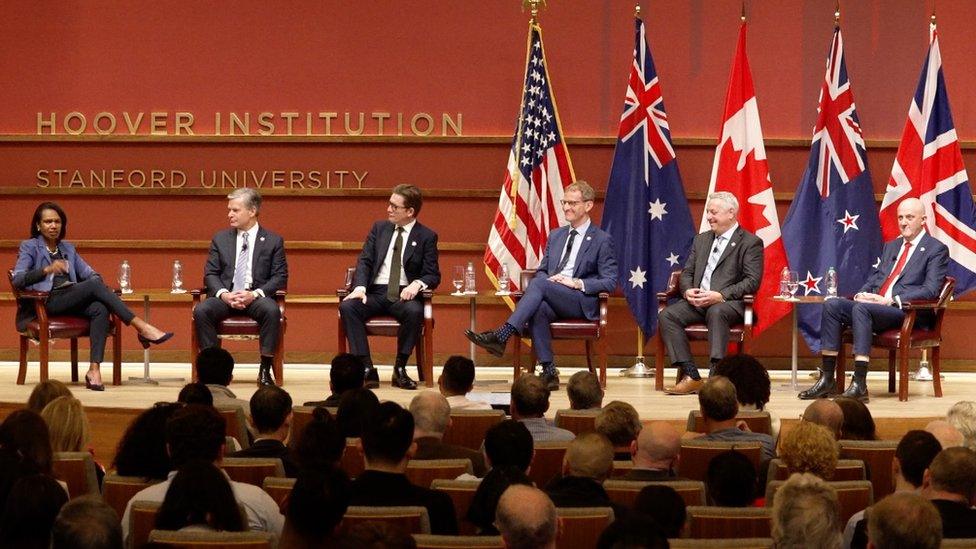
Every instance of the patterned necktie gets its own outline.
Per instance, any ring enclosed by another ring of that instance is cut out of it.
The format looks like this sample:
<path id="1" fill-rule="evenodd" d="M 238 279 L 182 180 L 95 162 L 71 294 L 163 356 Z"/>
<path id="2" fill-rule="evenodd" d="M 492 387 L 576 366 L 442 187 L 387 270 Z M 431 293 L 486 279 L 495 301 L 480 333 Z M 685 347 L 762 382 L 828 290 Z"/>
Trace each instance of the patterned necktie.
<path id="1" fill-rule="evenodd" d="M 885 296 L 889 288 L 894 282 L 895 280 L 901 273 L 907 260 L 909 250 L 912 245 L 911 241 L 905 241 L 904 247 L 903 251 L 891 273 L 884 282 L 879 291 L 879 295 Z"/>
<path id="2" fill-rule="evenodd" d="M 570 231 L 568 240 L 566 248 L 564 254 L 561 259 L 557 267 L 556 272 L 558 273 L 562 271 L 566 266 L 570 258 L 572 251 L 575 238 L 578 234 L 577 230 L 574 229 Z"/>
<path id="3" fill-rule="evenodd" d="M 710 281 L 711 277 L 720 257 L 721 244 L 724 240 L 724 236 L 720 236 L 715 239 L 715 243 L 712 251 L 707 261 L 700 286 L 701 290 L 710 290 Z"/>
<path id="4" fill-rule="evenodd" d="M 403 227 L 396 227 L 396 236 L 394 241 L 388 285 L 387 297 L 389 301 L 398 301 L 400 293 L 400 273 L 401 269 L 403 238 Z"/>
<path id="5" fill-rule="evenodd" d="M 242 244 L 235 267 L 233 282 L 233 291 L 239 291 L 245 289 L 247 270 L 248 272 L 248 232 L 242 232 Z"/>

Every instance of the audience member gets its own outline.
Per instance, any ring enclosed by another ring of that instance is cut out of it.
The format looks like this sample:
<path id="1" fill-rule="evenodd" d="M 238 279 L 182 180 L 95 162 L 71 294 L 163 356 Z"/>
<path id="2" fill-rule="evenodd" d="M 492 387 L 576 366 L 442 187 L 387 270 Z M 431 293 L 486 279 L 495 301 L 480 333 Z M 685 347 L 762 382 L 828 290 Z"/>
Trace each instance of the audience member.
<path id="1" fill-rule="evenodd" d="M 976 494 L 976 453 L 967 448 L 957 447 L 942 450 L 933 460 L 924 474 L 921 493 L 935 505 L 942 519 L 942 535 L 944 539 L 959 538 L 976 538 L 976 509 L 971 508 Z"/>
<path id="2" fill-rule="evenodd" d="M 570 378 L 566 388 L 571 410 L 578 410 L 601 409 L 604 396 L 604 391 L 600 384 L 598 376 L 592 372 L 584 370 L 575 373 Z"/>
<path id="3" fill-rule="evenodd" d="M 288 438 L 292 421 L 292 398 L 284 389 L 274 384 L 261 386 L 252 396 L 250 402 L 250 423 L 255 433 L 255 439 L 251 446 L 230 455 L 234 457 L 261 457 L 281 459 L 286 477 L 295 478 L 298 469 L 285 442 Z"/>
<path id="4" fill-rule="evenodd" d="M 336 417 L 340 431 L 345 438 L 361 438 L 364 426 L 371 421 L 379 406 L 379 400 L 371 390 L 363 388 L 348 390 L 341 398 Z"/>
<path id="5" fill-rule="evenodd" d="M 183 464 L 172 479 L 156 518 L 155 528 L 165 530 L 179 530 L 184 529 L 218 531 L 245 531 L 245 524 L 226 475 L 209 460 L 193 459 Z"/>
<path id="6" fill-rule="evenodd" d="M 876 428 L 875 423 L 871 414 L 865 403 L 855 398 L 847 397 L 839 397 L 834 400 L 841 408 L 844 418 L 841 430 L 841 438 L 845 440 L 877 440 Z"/>
<path id="7" fill-rule="evenodd" d="M 800 548 L 841 549 L 841 540 L 839 518 L 839 501 L 835 490 L 825 481 L 811 474 L 794 474 L 777 490 L 772 507 L 772 536 L 775 547 L 782 549 Z"/>
<path id="8" fill-rule="evenodd" d="M 555 506 L 548 496 L 540 490 L 531 486 L 513 485 L 504 492 L 499 500 L 496 517 L 496 524 L 507 549 L 547 549 L 554 548 L 559 534 L 559 526 Z"/>
<path id="9" fill-rule="evenodd" d="M 631 443 L 631 457 L 634 467 L 624 475 L 619 478 L 622 480 L 645 481 L 676 480 L 674 470 L 679 461 L 679 456 L 681 437 L 673 425 L 664 421 L 653 421 L 644 426 L 641 430 L 636 440 Z"/>
<path id="10" fill-rule="evenodd" d="M 417 549 L 416 541 L 411 535 L 394 525 L 376 521 L 359 522 L 349 529 L 337 544 L 337 549 Z"/>
<path id="11" fill-rule="evenodd" d="M 52 542 L 51 549 L 124 549 L 120 520 L 115 510 L 96 495 L 87 495 L 72 499 L 62 507 L 54 522 L 52 533 Z"/>
<path id="12" fill-rule="evenodd" d="M 79 400 L 71 396 L 64 396 L 53 400 L 42 410 L 41 415 L 48 427 L 51 444 L 52 452 L 77 452 L 90 451 L 89 445 L 91 441 L 90 425 L 83 406 Z M 102 466 L 96 462 L 96 475 L 100 487 L 105 473 Z"/>
<path id="13" fill-rule="evenodd" d="M 0 448 L 8 450 L 22 457 L 37 473 L 50 475 L 52 471 L 53 452 L 51 447 L 49 431 L 45 422 L 40 415 L 29 410 L 24 409 L 11 412 L 0 425 Z"/>
<path id="14" fill-rule="evenodd" d="M 763 433 L 752 433 L 746 425 L 737 426 L 736 416 L 738 412 L 738 406 L 736 389 L 729 379 L 722 376 L 713 376 L 704 383 L 699 392 L 698 398 L 706 434 L 701 438 L 705 440 L 727 441 L 734 442 L 750 441 L 759 442 L 762 448 L 762 457 L 764 462 L 775 457 L 775 443 L 770 435 Z"/>
<path id="15" fill-rule="evenodd" d="M 544 416 L 550 405 L 550 392 L 545 381 L 534 375 L 522 375 L 513 384 L 511 390 L 511 412 L 512 418 L 522 422 L 526 426 L 533 438 L 534 442 L 557 441 L 571 441 L 575 436 L 572 432 L 553 426 Z"/>
<path id="16" fill-rule="evenodd" d="M 953 405 L 947 413 L 946 420 L 960 431 L 964 437 L 964 446 L 972 450 L 976 451 L 976 401 L 960 401 Z"/>
<path id="17" fill-rule="evenodd" d="M 314 469 L 302 469 L 290 494 L 288 501 L 284 529 L 279 547 L 291 549 L 314 549 L 333 545 L 336 531 L 349 505 L 350 492 L 349 491 L 350 481 L 343 471 L 335 468 L 330 470 Z"/>
<path id="18" fill-rule="evenodd" d="M 816 399 L 808 405 L 801 417 L 801 420 L 823 426 L 831 433 L 835 440 L 839 440 L 841 436 L 844 419 L 844 414 L 839 404 L 833 400 L 825 399 Z"/>
<path id="19" fill-rule="evenodd" d="M 233 372 L 235 364 L 233 357 L 229 352 L 219 347 L 211 347 L 200 351 L 196 358 L 196 364 L 197 378 L 199 382 L 205 384 L 212 394 L 214 406 L 237 406 L 247 415 L 249 408 L 249 402 L 239 398 L 228 388 L 233 379 Z"/>
<path id="20" fill-rule="evenodd" d="M 709 498 L 713 505 L 725 507 L 749 507 L 753 505 L 757 496 L 758 475 L 755 467 L 750 459 L 740 452 L 730 450 L 716 455 L 709 463 L 706 475 L 706 485 Z"/>
<path id="21" fill-rule="evenodd" d="M 596 417 L 594 425 L 595 431 L 606 436 L 614 447 L 615 459 L 627 460 L 631 458 L 631 446 L 637 438 L 642 426 L 638 413 L 631 404 L 621 401 L 612 401 L 601 410 Z"/>
<path id="22" fill-rule="evenodd" d="M 479 478 L 485 476 L 486 470 L 483 455 L 478 451 L 456 445 L 444 443 L 442 439 L 447 429 L 451 424 L 451 408 L 447 400 L 442 394 L 432 391 L 423 391 L 415 396 L 411 401 L 409 409 L 414 419 L 414 442 L 417 447 L 412 459 L 417 460 L 452 459 L 467 459 L 471 462 L 473 474 Z"/>
<path id="23" fill-rule="evenodd" d="M 939 441 L 943 449 L 953 447 L 960 447 L 964 446 L 964 436 L 959 430 L 946 420 L 934 420 L 926 424 L 925 431 L 932 433 Z"/>
<path id="24" fill-rule="evenodd" d="M 727 377 L 735 386 L 740 411 L 765 411 L 771 414 L 771 435 L 775 441 L 779 438 L 780 419 L 766 408 L 770 399 L 771 389 L 771 382 L 766 368 L 752 355 L 743 353 L 726 356 L 715 365 L 714 375 Z"/>
<path id="25" fill-rule="evenodd" d="M 868 542 L 867 547 L 875 549 L 939 549 L 942 542 L 941 520 L 937 510 L 933 504 L 920 495 L 912 492 L 902 492 L 889 495 L 868 510 Z"/>
<path id="26" fill-rule="evenodd" d="M 185 404 L 197 404 L 210 406 L 214 406 L 214 397 L 207 385 L 200 382 L 195 382 L 184 385 L 178 395 L 177 402 Z"/>
<path id="27" fill-rule="evenodd" d="M 438 380 L 439 391 L 446 398 L 452 410 L 490 410 L 492 406 L 488 403 L 469 399 L 466 395 L 472 390 L 475 377 L 475 370 L 474 363 L 471 359 L 458 355 L 452 355 L 446 361 Z"/>
<path id="28" fill-rule="evenodd" d="M 579 434 L 569 445 L 563 461 L 563 476 L 553 480 L 545 488 L 546 493 L 557 507 L 614 507 L 618 517 L 624 515 L 626 510 L 612 503 L 601 483 L 611 475 L 613 463 L 613 447 L 604 435 L 593 432 Z"/>
<path id="29" fill-rule="evenodd" d="M 225 441 L 225 420 L 214 408 L 198 405 L 189 405 L 177 410 L 166 423 L 165 442 L 174 468 L 179 469 L 192 460 L 198 459 L 216 463 L 221 458 Z M 280 537 L 284 520 L 275 501 L 259 487 L 234 481 L 229 481 L 237 503 L 243 507 L 247 516 L 248 529 L 269 532 Z M 177 471 L 171 471 L 164 481 L 150 486 L 137 493 L 128 503 L 122 519 L 124 539 L 128 539 L 128 525 L 132 501 L 162 502 Z"/>
<path id="30" fill-rule="evenodd" d="M 825 480 L 831 480 L 834 474 L 839 457 L 839 449 L 836 441 L 827 428 L 807 421 L 801 421 L 784 437 L 779 446 L 779 456 L 790 473 L 811 473 Z"/>
<path id="31" fill-rule="evenodd" d="M 508 419 L 493 426 L 486 432 L 484 443 L 485 460 L 489 470 L 478 486 L 469 506 L 466 517 L 468 521 L 475 525 L 481 535 L 497 535 L 498 531 L 494 524 L 497 505 L 502 493 L 513 484 L 533 485 L 527 475 L 533 456 L 533 441 L 531 435 L 525 425 L 515 420 Z"/>
<path id="32" fill-rule="evenodd" d="M 329 374 L 331 395 L 324 400 L 305 402 L 304 406 L 321 406 L 333 408 L 338 407 L 343 395 L 346 391 L 363 388 L 366 369 L 360 358 L 350 353 L 341 353 L 332 358 Z"/>
<path id="33" fill-rule="evenodd" d="M 333 469 L 339 464 L 346 446 L 346 440 L 340 431 L 337 421 L 325 407 L 316 407 L 312 413 L 312 418 L 294 438 L 293 458 L 300 471 L 314 470 L 324 473 Z"/>
<path id="34" fill-rule="evenodd" d="M 632 508 L 635 513 L 640 516 L 648 517 L 661 527 L 668 539 L 680 537 L 686 521 L 686 504 L 679 494 L 669 486 L 652 484 L 643 487 L 638 493 Z"/>
<path id="35" fill-rule="evenodd" d="M 131 422 L 119 441 L 112 467 L 119 475 L 141 477 L 146 480 L 161 480 L 166 479 L 173 466 L 166 448 L 165 431 L 168 420 L 177 411 L 182 409 L 182 405 L 162 402 L 144 411 Z"/>
<path id="36" fill-rule="evenodd" d="M 406 467 L 416 448 L 413 442 L 414 420 L 409 412 L 393 402 L 383 402 L 369 422 L 364 425 L 362 441 L 365 458 L 366 470 L 352 483 L 350 505 L 365 506 L 395 506 L 414 505 L 427 507 L 433 534 L 457 535 L 457 526 L 452 499 L 446 493 L 412 485 L 405 475 Z"/>
<path id="37" fill-rule="evenodd" d="M 27 402 L 27 409 L 35 412 L 39 414 L 48 403 L 56 398 L 63 396 L 73 396 L 69 388 L 61 381 L 54 379 L 48 379 L 37 384 L 32 391 Z"/>
<path id="38" fill-rule="evenodd" d="M 596 549 L 623 549 L 627 548 L 654 549 L 667 549 L 669 545 L 667 537 L 661 527 L 655 522 L 639 516 L 628 516 L 616 520 L 604 529 L 597 542 Z"/>
<path id="39" fill-rule="evenodd" d="M 65 490 L 53 477 L 43 474 L 33 474 L 21 478 L 15 482 L 6 500 L 0 520 L 0 538 L 4 547 L 26 549 L 49 549 L 51 542 L 51 531 L 56 518 L 61 508 L 69 500 Z"/>
<path id="40" fill-rule="evenodd" d="M 5 504 L 8 500 L 8 496 L 11 492 L 14 485 L 21 479 L 33 475 L 38 474 L 37 467 L 32 461 L 20 455 L 15 449 L 5 448 L 0 448 L 0 516 L 2 516 Z"/>

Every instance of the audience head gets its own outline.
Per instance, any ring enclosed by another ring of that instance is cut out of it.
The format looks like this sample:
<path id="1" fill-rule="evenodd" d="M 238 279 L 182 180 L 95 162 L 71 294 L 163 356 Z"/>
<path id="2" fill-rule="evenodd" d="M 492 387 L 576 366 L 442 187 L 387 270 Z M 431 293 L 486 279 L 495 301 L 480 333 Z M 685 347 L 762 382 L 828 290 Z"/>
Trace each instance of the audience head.
<path id="1" fill-rule="evenodd" d="M 48 427 L 52 450 L 54 452 L 76 452 L 86 450 L 90 440 L 90 428 L 88 418 L 80 401 L 72 396 L 63 396 L 52 401 L 42 410 L 41 415 Z"/>
<path id="2" fill-rule="evenodd" d="M 933 499 L 945 499 L 941 497 L 931 497 L 937 493 L 948 494 L 967 505 L 971 505 L 976 495 L 976 453 L 967 448 L 957 447 L 942 450 L 932 461 L 923 477 L 923 493 Z"/>
<path id="3" fill-rule="evenodd" d="M 616 549 L 629 548 L 652 549 L 665 549 L 670 547 L 664 530 L 655 522 L 639 516 L 625 516 L 616 520 L 604 529 L 597 542 L 596 549 Z"/>
<path id="4" fill-rule="evenodd" d="M 441 393 L 433 391 L 422 391 L 415 396 L 410 403 L 409 410 L 413 417 L 415 425 L 414 438 L 429 437 L 442 438 L 450 423 L 450 406 L 445 398 Z"/>
<path id="5" fill-rule="evenodd" d="M 0 425 L 0 447 L 9 450 L 18 454 L 39 473 L 51 475 L 53 455 L 48 428 L 43 418 L 38 414 L 30 410 L 22 409 L 10 413 Z"/>
<path id="6" fill-rule="evenodd" d="M 338 549 L 416 549 L 417 545 L 415 539 L 401 528 L 389 523 L 374 521 L 367 521 L 358 523 L 351 527 L 339 541 L 337 545 Z"/>
<path id="7" fill-rule="evenodd" d="M 976 401 L 960 401 L 953 405 L 947 413 L 946 420 L 955 427 L 963 434 L 964 440 L 964 446 L 972 450 L 976 450 Z"/>
<path id="8" fill-rule="evenodd" d="M 709 463 L 706 475 L 706 484 L 709 497 L 715 506 L 734 507 L 747 507 L 752 505 L 756 498 L 757 488 L 757 471 L 750 459 L 742 453 L 731 450 L 716 455 Z"/>
<path id="9" fill-rule="evenodd" d="M 338 423 L 328 410 L 323 407 L 316 407 L 312 413 L 312 418 L 297 435 L 292 454 L 299 468 L 303 470 L 328 471 L 334 468 L 340 461 L 346 445 L 346 440 L 340 431 Z"/>
<path id="10" fill-rule="evenodd" d="M 803 422 L 804 421 L 823 426 L 830 432 L 835 439 L 840 438 L 844 420 L 844 414 L 839 404 L 832 400 L 826 399 L 816 399 L 805 410 L 802 415 Z"/>
<path id="11" fill-rule="evenodd" d="M 51 476 L 44 474 L 33 474 L 21 478 L 15 482 L 6 500 L 0 524 L 0 539 L 5 547 L 49 547 L 51 540 L 51 529 L 60 510 L 67 501 L 67 494 L 60 484 Z"/>
<path id="12" fill-rule="evenodd" d="M 914 488 L 921 487 L 925 470 L 929 467 L 932 461 L 942 448 L 935 436 L 928 432 L 920 430 L 911 430 L 904 435 L 896 448 L 892 466 L 896 483 L 900 477 Z"/>
<path id="13" fill-rule="evenodd" d="M 112 466 L 119 475 L 161 480 L 166 478 L 173 467 L 166 445 L 166 424 L 176 411 L 182 409 L 183 405 L 179 404 L 161 402 L 144 411 L 131 422 L 119 441 Z"/>
<path id="14" fill-rule="evenodd" d="M 791 473 L 810 473 L 829 481 L 833 476 L 838 462 L 839 450 L 836 441 L 827 428 L 807 421 L 801 421 L 781 439 L 779 450 L 779 456 Z"/>
<path id="15" fill-rule="evenodd" d="M 875 422 L 866 404 L 857 399 L 848 397 L 839 397 L 834 400 L 841 408 L 844 418 L 841 431 L 842 438 L 846 440 L 876 440 L 877 438 Z"/>
<path id="16" fill-rule="evenodd" d="M 266 385 L 261 387 L 251 396 L 250 403 L 251 422 L 258 434 L 266 435 L 274 433 L 284 429 L 283 436 L 287 434 L 287 428 L 290 427 L 293 401 L 288 392 L 276 385 Z"/>
<path id="17" fill-rule="evenodd" d="M 498 502 L 502 494 L 511 486 L 517 484 L 533 486 L 533 483 L 524 470 L 514 466 L 496 466 L 489 471 L 479 484 L 468 506 L 466 518 L 478 528 L 480 535 L 497 535 L 498 531 L 495 522 Z"/>
<path id="18" fill-rule="evenodd" d="M 213 395 L 207 386 L 202 381 L 185 384 L 179 393 L 177 401 L 184 404 L 198 404 L 202 405 L 213 406 Z"/>
<path id="19" fill-rule="evenodd" d="M 736 388 L 737 399 L 740 405 L 751 406 L 758 410 L 763 410 L 770 399 L 771 385 L 770 379 L 767 371 L 759 361 L 751 355 L 745 354 L 728 355 L 716 364 L 714 375 L 727 377 Z"/>
<path id="20" fill-rule="evenodd" d="M 515 467 L 523 472 L 527 471 L 531 463 L 534 452 L 534 445 L 532 437 L 526 426 L 520 422 L 510 419 L 502 421 L 488 429 L 485 436 L 484 445 L 485 457 L 492 468 Z"/>
<path id="21" fill-rule="evenodd" d="M 100 496 L 88 495 L 74 498 L 62 507 L 54 522 L 52 533 L 52 549 L 124 549 L 122 532 L 119 515 Z"/>
<path id="22" fill-rule="evenodd" d="M 585 370 L 574 373 L 570 378 L 566 389 L 570 404 L 570 408 L 574 410 L 582 410 L 600 408 L 604 397 L 604 391 L 600 384 L 599 379 L 595 373 Z"/>
<path id="23" fill-rule="evenodd" d="M 680 451 L 681 435 L 673 425 L 664 421 L 652 421 L 642 428 L 636 440 L 632 444 L 631 449 L 634 465 L 640 468 L 667 470 L 672 469 L 678 460 Z"/>
<path id="24" fill-rule="evenodd" d="M 521 375 L 513 384 L 511 390 L 511 409 L 512 417 L 516 419 L 543 417 L 549 406 L 550 392 L 545 382 L 539 377 L 535 375 Z"/>
<path id="25" fill-rule="evenodd" d="M 39 414 L 47 404 L 58 397 L 67 396 L 73 396 L 69 388 L 61 381 L 54 379 L 48 379 L 37 384 L 32 391 L 27 402 L 27 409 L 35 412 Z"/>
<path id="26" fill-rule="evenodd" d="M 737 393 L 736 388 L 728 378 L 721 376 L 711 376 L 701 387 L 698 397 L 701 414 L 706 421 L 722 422 L 732 420 L 736 417 L 738 410 Z"/>
<path id="27" fill-rule="evenodd" d="M 939 549 L 942 541 L 942 519 L 936 507 L 921 495 L 911 492 L 898 492 L 888 496 L 867 510 L 865 514 L 867 521 L 868 548 L 881 549 Z"/>
<path id="28" fill-rule="evenodd" d="M 166 444 L 174 469 L 180 469 L 192 460 L 201 460 L 214 462 L 221 457 L 225 441 L 226 421 L 214 408 L 200 405 L 188 405 L 174 412 L 166 424 L 165 433 Z"/>
<path id="29" fill-rule="evenodd" d="M 496 525 L 504 541 L 506 547 L 510 549 L 538 549 L 555 547 L 558 531 L 558 523 L 555 506 L 544 492 L 534 487 L 517 484 L 506 489 L 499 500 L 496 515 Z"/>
<path id="30" fill-rule="evenodd" d="M 839 518 L 839 501 L 835 490 L 825 481 L 811 474 L 793 474 L 777 491 L 773 502 L 772 517 L 772 536 L 775 547 L 816 547 L 826 549 L 838 549 L 842 546 L 841 529 Z"/>
<path id="31" fill-rule="evenodd" d="M 451 396 L 464 395 L 471 391 L 475 377 L 475 369 L 474 362 L 470 359 L 466 357 L 458 355 L 452 355 L 446 360 L 441 374 L 438 380 L 438 385 L 441 392 L 444 396 Z"/>
<path id="32" fill-rule="evenodd" d="M 177 530 L 190 526 L 204 526 L 219 531 L 245 531 L 246 524 L 226 475 L 210 460 L 193 459 L 184 463 L 173 478 L 157 515 L 155 525 L 156 529 Z"/>
<path id="33" fill-rule="evenodd" d="M 414 421 L 412 415 L 398 404 L 393 402 L 382 402 L 371 420 L 364 427 L 362 438 L 363 449 L 368 466 L 382 465 L 393 466 L 404 464 L 412 453 L 414 428 Z"/>
<path id="34" fill-rule="evenodd" d="M 359 357 L 350 353 L 341 353 L 332 358 L 329 376 L 330 376 L 330 387 L 333 394 L 341 395 L 349 390 L 362 388 L 364 386 L 365 370 L 365 366 Z"/>
<path id="35" fill-rule="evenodd" d="M 600 433 L 591 432 L 581 434 L 569 443 L 564 459 L 563 466 L 564 473 L 570 476 L 585 477 L 601 481 L 605 480 L 610 474 L 612 470 L 614 454 L 613 446 L 608 438 Z"/>
<path id="36" fill-rule="evenodd" d="M 956 447 L 964 446 L 964 436 L 960 431 L 946 420 L 934 420 L 926 424 L 925 431 L 933 434 L 940 443 L 943 448 Z"/>
<path id="37" fill-rule="evenodd" d="M 200 351 L 196 358 L 196 364 L 198 381 L 207 385 L 219 385 L 226 386 L 230 384 L 233 377 L 234 361 L 233 356 L 227 351 L 219 347 L 211 347 Z"/>
<path id="38" fill-rule="evenodd" d="M 669 486 L 651 484 L 642 488 L 638 494 L 633 505 L 633 511 L 650 518 L 662 528 L 667 538 L 680 538 L 686 519 L 686 504 L 679 494 Z"/>
<path id="39" fill-rule="evenodd" d="M 629 447 L 637 437 L 642 427 L 638 412 L 631 404 L 621 401 L 612 401 L 600 410 L 595 419 L 595 430 L 607 437 L 615 448 L 624 447 Z"/>
<path id="40" fill-rule="evenodd" d="M 361 438 L 364 426 L 371 421 L 379 406 L 379 401 L 374 392 L 364 388 L 348 390 L 341 398 L 336 417 L 339 428 L 345 438 Z"/>
<path id="41" fill-rule="evenodd" d="M 286 511 L 286 526 L 282 541 L 282 547 L 292 546 L 286 543 L 284 537 L 295 536 L 306 541 L 307 546 L 320 546 L 333 536 L 349 505 L 350 495 L 349 489 L 350 483 L 345 473 L 337 468 L 329 470 L 305 470 L 300 473 L 290 494 Z"/>

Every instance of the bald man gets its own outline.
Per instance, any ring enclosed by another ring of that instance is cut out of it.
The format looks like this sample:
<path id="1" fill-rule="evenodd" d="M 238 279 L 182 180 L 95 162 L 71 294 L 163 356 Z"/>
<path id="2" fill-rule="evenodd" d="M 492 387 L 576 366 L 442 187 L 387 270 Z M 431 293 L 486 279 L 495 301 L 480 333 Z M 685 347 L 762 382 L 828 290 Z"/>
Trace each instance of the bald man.
<path id="1" fill-rule="evenodd" d="M 554 504 L 546 494 L 537 488 L 525 485 L 515 484 L 506 489 L 499 500 L 496 512 L 496 525 L 502 537 L 505 547 L 509 549 L 555 549 L 559 531 L 559 523 Z"/>
<path id="2" fill-rule="evenodd" d="M 841 336 L 845 325 L 852 328 L 855 362 L 853 380 L 843 395 L 865 401 L 869 400 L 866 380 L 873 334 L 901 326 L 905 315 L 901 304 L 915 301 L 936 299 L 944 282 L 948 263 L 948 248 L 925 231 L 926 213 L 922 202 L 915 198 L 907 198 L 898 205 L 897 216 L 901 236 L 885 244 L 880 261 L 853 300 L 844 298 L 831 299 L 824 302 L 821 325 L 821 345 L 822 363 L 818 383 L 797 395 L 802 399 L 822 398 L 835 393 L 835 370 L 837 355 L 841 347 Z M 932 320 L 920 314 L 916 323 L 924 326 Z"/>
<path id="3" fill-rule="evenodd" d="M 636 440 L 631 443 L 631 453 L 634 467 L 619 479 L 623 480 L 646 481 L 679 480 L 674 474 L 674 470 L 679 461 L 681 435 L 670 423 L 663 421 L 653 421 L 644 426 Z"/>
<path id="4" fill-rule="evenodd" d="M 946 420 L 934 420 L 927 424 L 924 430 L 932 434 L 940 443 L 943 449 L 948 448 L 964 446 L 964 436 L 960 431 Z"/>
<path id="5" fill-rule="evenodd" d="M 823 399 L 812 402 L 805 410 L 802 415 L 802 420 L 824 426 L 831 432 L 835 439 L 839 439 L 841 434 L 841 429 L 843 425 L 843 411 L 837 403 L 832 400 Z"/>

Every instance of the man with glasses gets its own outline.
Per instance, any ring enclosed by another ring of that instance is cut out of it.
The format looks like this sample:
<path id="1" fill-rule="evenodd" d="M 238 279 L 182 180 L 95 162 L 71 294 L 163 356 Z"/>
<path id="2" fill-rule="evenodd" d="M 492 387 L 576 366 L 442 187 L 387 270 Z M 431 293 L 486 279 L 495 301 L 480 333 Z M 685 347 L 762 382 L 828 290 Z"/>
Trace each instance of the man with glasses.
<path id="1" fill-rule="evenodd" d="M 376 222 L 370 231 L 358 260 L 352 283 L 353 289 L 340 304 L 340 316 L 345 328 L 351 352 L 362 360 L 366 367 L 365 384 L 367 388 L 379 387 L 378 375 L 372 361 L 364 323 L 371 317 L 390 314 L 400 323 L 392 385 L 404 389 L 416 390 L 417 384 L 406 374 L 406 364 L 418 340 L 423 322 L 423 303 L 418 297 L 423 290 L 436 288 L 440 281 L 438 261 L 437 233 L 416 221 L 423 201 L 420 189 L 412 185 L 401 184 L 394 188 L 387 207 L 387 220 Z M 423 372 L 418 363 L 419 378 L 423 381 Z"/>
<path id="2" fill-rule="evenodd" d="M 469 340 L 498 357 L 503 355 L 508 339 L 514 335 L 530 334 L 542 370 L 542 378 L 551 390 L 558 389 L 559 381 L 556 368 L 553 363 L 550 323 L 560 318 L 577 318 L 598 319 L 598 295 L 602 292 L 611 292 L 616 288 L 617 274 L 617 263 L 614 255 L 611 236 L 592 223 L 589 214 L 594 204 L 595 191 L 586 181 L 578 181 L 565 188 L 561 203 L 564 216 L 569 225 L 558 228 L 550 234 L 544 255 L 537 272 L 507 322 L 497 329 L 479 333 L 468 330 L 464 333 Z"/>

